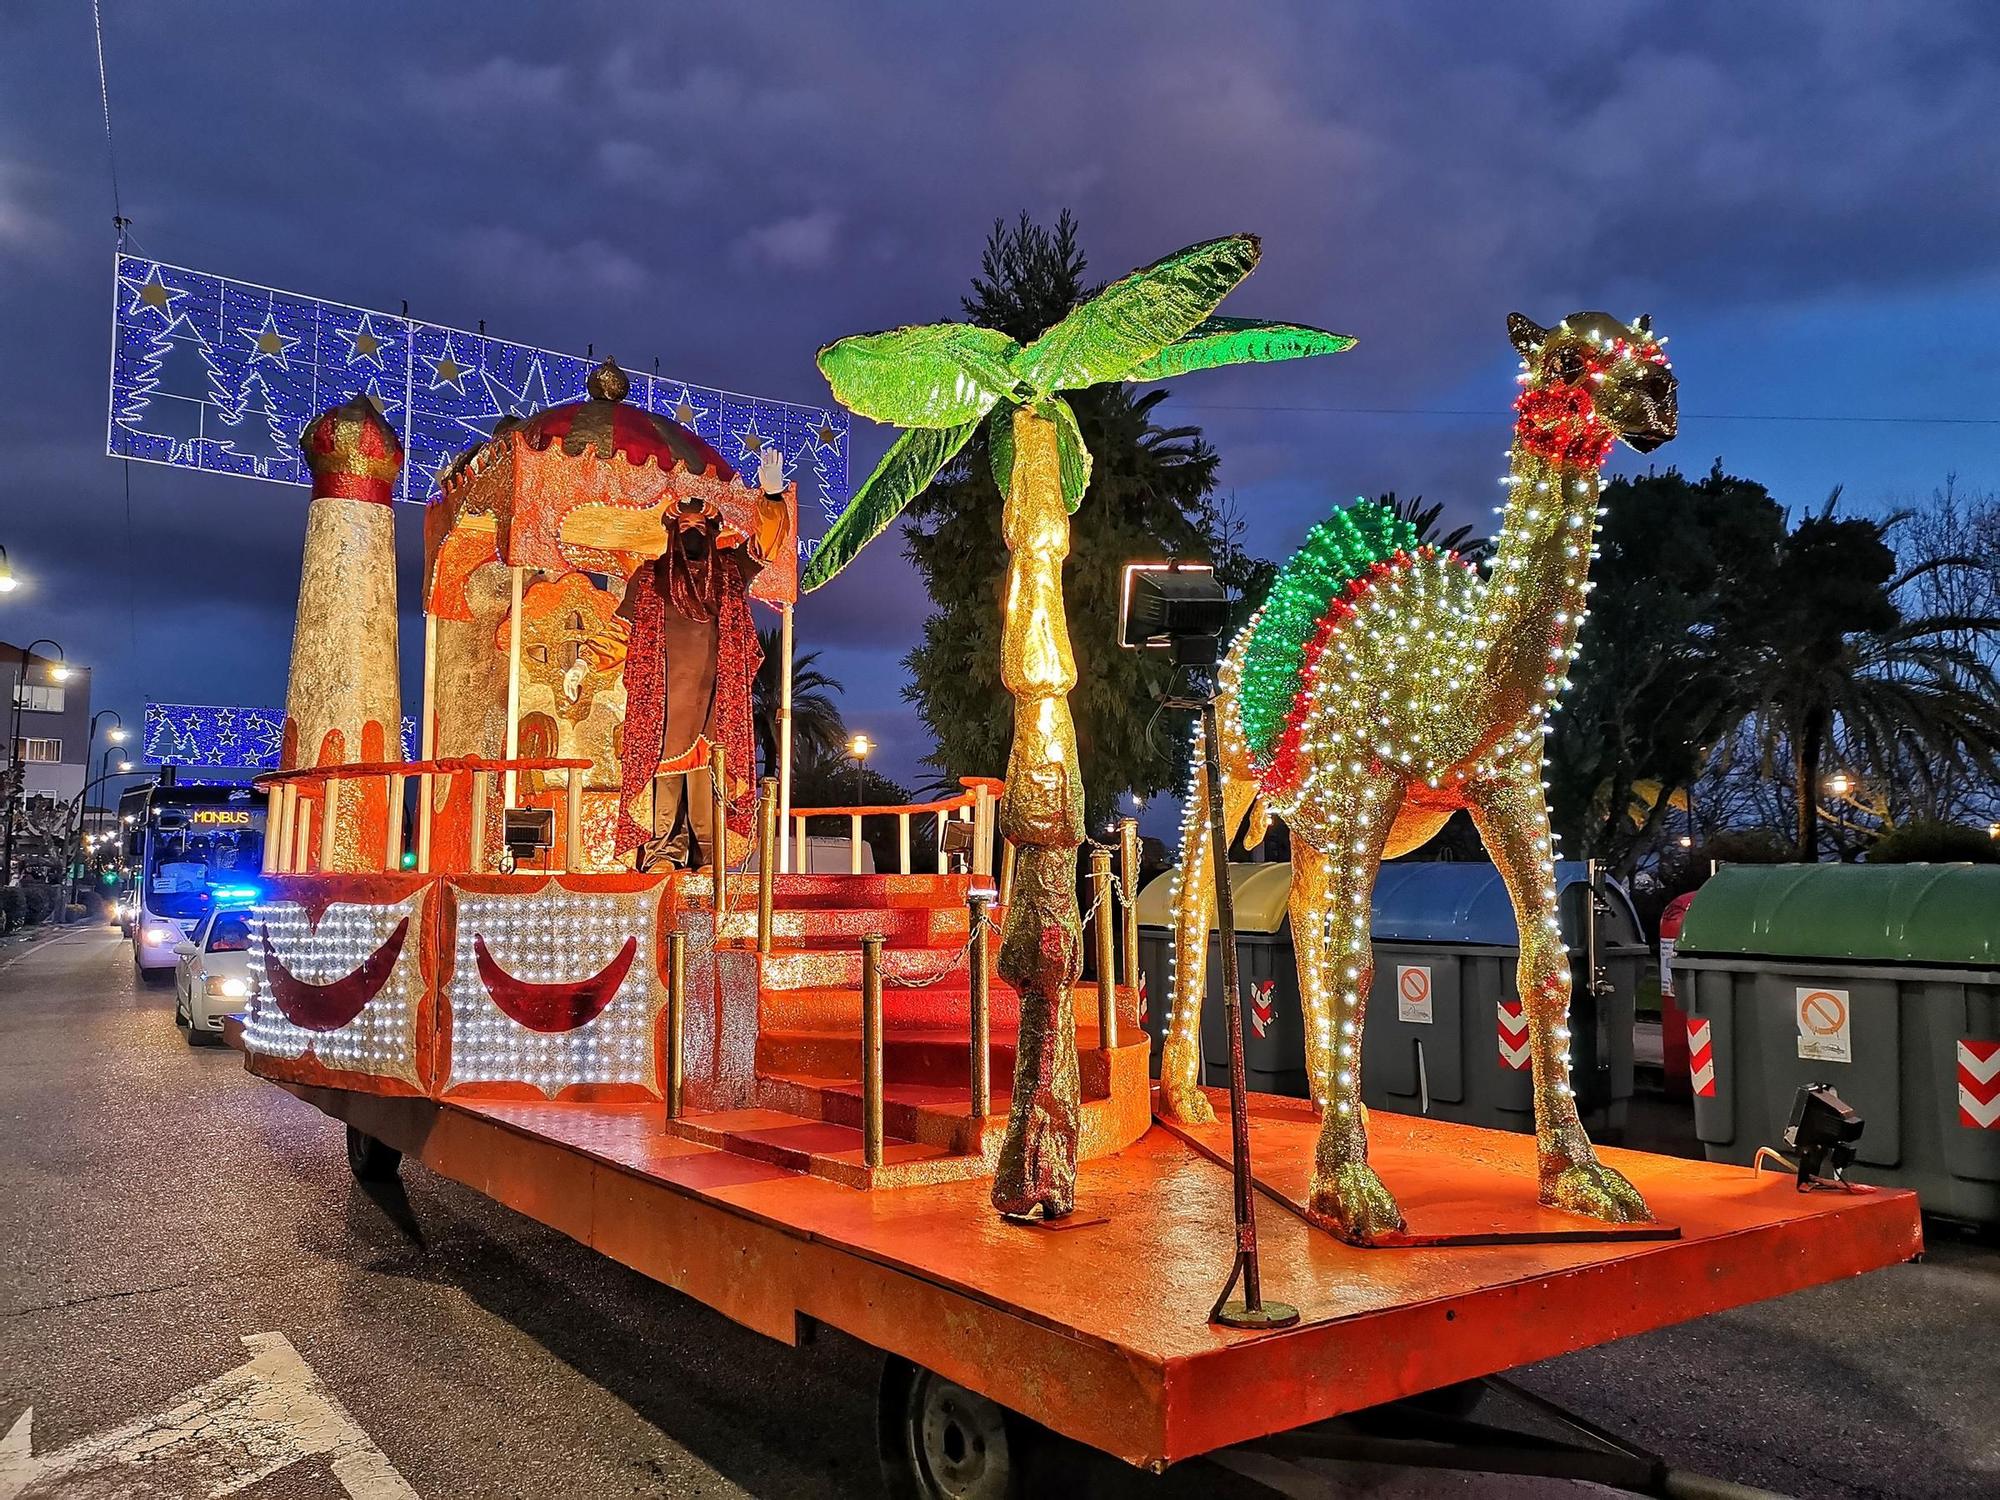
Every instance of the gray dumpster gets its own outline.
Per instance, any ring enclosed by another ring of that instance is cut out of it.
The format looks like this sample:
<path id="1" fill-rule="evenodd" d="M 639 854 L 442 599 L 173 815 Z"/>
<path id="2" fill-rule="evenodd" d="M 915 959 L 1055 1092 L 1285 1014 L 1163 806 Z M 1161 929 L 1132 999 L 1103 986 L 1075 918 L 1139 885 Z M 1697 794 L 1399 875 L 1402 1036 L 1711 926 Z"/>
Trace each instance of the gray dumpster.
<path id="1" fill-rule="evenodd" d="M 1748 1164 L 1760 1146 L 1778 1147 L 1799 1085 L 1828 1083 L 1866 1120 L 1852 1176 L 1859 1181 L 1913 1188 L 1928 1212 L 1987 1225 L 2000 1223 L 2000 867 L 1918 865 L 1725 866 L 1696 896 L 1677 944 L 1673 965 L 1680 1004 L 1687 1011 L 1697 1133 L 1710 1160 Z"/>
<path id="2" fill-rule="evenodd" d="M 1416 861 L 1384 864 L 1374 894 L 1375 977 L 1364 1032 L 1363 1095 L 1370 1107 L 1496 1128 L 1532 1130 L 1532 1086 L 1516 986 L 1517 932 L 1504 884 L 1489 864 Z M 1623 1128 L 1633 1085 L 1632 1041 L 1633 997 L 1648 951 L 1630 901 L 1616 882 L 1604 881 L 1596 935 L 1605 992 L 1593 995 L 1585 980 L 1590 902 L 1587 865 L 1566 860 L 1557 866 L 1563 932 L 1573 958 L 1572 1076 L 1583 1118 L 1594 1132 L 1613 1137 Z M 1307 1094 L 1301 1006 L 1285 905 L 1290 865 L 1234 865 L 1246 1070 L 1251 1089 L 1303 1097 Z M 1171 956 L 1170 877 L 1162 876 L 1140 893 L 1141 965 L 1148 993 L 1148 1029 L 1157 1043 L 1164 1030 Z M 1212 937 L 1202 1031 L 1206 1082 L 1219 1087 L 1227 1082 L 1226 1036 L 1220 1003 L 1219 946 Z"/>

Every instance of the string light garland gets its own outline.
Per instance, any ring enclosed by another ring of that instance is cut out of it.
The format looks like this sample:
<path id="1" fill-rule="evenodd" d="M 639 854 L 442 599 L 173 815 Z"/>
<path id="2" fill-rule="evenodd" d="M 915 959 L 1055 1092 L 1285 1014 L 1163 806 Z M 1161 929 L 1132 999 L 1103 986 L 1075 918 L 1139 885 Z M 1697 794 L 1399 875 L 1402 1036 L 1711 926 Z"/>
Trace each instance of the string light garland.
<path id="1" fill-rule="evenodd" d="M 1461 807 L 1470 813 L 1510 892 L 1520 934 L 1519 990 L 1530 1026 L 1542 1201 L 1614 1222 L 1647 1218 L 1645 1203 L 1620 1175 L 1599 1163 L 1578 1117 L 1570 1081 L 1569 960 L 1560 932 L 1542 750 L 1586 613 L 1603 463 L 1619 438 L 1643 452 L 1672 436 L 1678 418 L 1672 369 L 1649 326 L 1588 312 L 1546 330 L 1515 314 L 1508 328 L 1523 361 L 1507 500 L 1488 576 L 1425 545 L 1386 507 L 1362 501 L 1315 527 L 1231 650 L 1218 675 L 1224 786 L 1209 789 L 1198 742 L 1172 899 L 1177 917 L 1160 1097 L 1169 1116 L 1205 1124 L 1214 1112 L 1197 1085 L 1199 1026 L 1212 907 L 1206 808 L 1213 789 L 1232 831 L 1261 800 L 1292 829 L 1291 922 L 1297 956 L 1311 1094 L 1324 1113 L 1308 1208 L 1316 1219 L 1356 1243 L 1378 1242 L 1403 1228 L 1402 1212 L 1369 1164 L 1360 1086 L 1362 1019 L 1373 976 L 1370 898 L 1380 861 L 1421 846 Z"/>

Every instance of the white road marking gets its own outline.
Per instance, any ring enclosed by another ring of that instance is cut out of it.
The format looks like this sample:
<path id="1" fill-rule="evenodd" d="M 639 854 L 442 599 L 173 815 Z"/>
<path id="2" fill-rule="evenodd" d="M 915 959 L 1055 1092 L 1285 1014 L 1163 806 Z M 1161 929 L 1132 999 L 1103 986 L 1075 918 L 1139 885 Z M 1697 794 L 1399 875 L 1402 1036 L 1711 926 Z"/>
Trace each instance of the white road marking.
<path id="1" fill-rule="evenodd" d="M 179 1397 L 165 1409 L 35 1458 L 31 1452 L 32 1408 L 22 1414 L 0 1442 L 0 1500 L 16 1500 L 31 1489 L 52 1495 L 71 1485 L 114 1482 L 103 1494 L 118 1493 L 117 1470 L 146 1471 L 152 1480 L 169 1480 L 177 1493 L 216 1499 L 237 1493 L 298 1462 L 320 1456 L 353 1500 L 417 1500 L 416 1494 L 280 1332 L 245 1335 L 252 1359 Z"/>

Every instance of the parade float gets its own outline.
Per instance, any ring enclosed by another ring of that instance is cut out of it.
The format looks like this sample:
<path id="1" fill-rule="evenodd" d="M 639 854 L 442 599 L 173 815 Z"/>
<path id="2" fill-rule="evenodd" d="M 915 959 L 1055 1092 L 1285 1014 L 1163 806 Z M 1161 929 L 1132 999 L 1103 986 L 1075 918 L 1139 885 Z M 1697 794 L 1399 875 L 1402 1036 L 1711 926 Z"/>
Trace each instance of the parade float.
<path id="1" fill-rule="evenodd" d="M 607 361 L 582 400 L 509 421 L 441 471 L 424 530 L 424 663 L 416 759 L 396 747 L 395 434 L 365 398 L 325 411 L 301 439 L 313 485 L 280 769 L 262 778 L 272 806 L 252 999 L 232 1033 L 250 1068 L 344 1123 L 355 1175 L 382 1178 L 407 1155 L 775 1338 L 794 1343 L 824 1323 L 884 1350 L 884 1470 L 897 1494 L 1015 1495 L 1047 1429 L 1153 1468 L 1910 1257 L 1921 1245 L 1909 1194 L 1811 1195 L 1742 1170 L 1591 1147 L 1565 1105 L 1562 992 L 1538 923 L 1549 840 L 1539 798 L 1540 734 L 1576 633 L 1604 453 L 1671 434 L 1672 380 L 1646 329 L 1515 326 L 1528 366 L 1507 535 L 1490 582 L 1361 513 L 1320 529 L 1218 675 L 1180 879 L 1183 920 L 1205 927 L 1212 834 L 1264 807 L 1291 821 L 1306 876 L 1293 896 L 1313 1021 L 1315 1102 L 1205 1094 L 1189 1071 L 1201 957 L 1187 941 L 1161 1084 L 1151 1083 L 1132 954 L 1136 832 L 1090 860 L 1097 978 L 1081 981 L 1082 782 L 1066 700 L 1082 657 L 1118 648 L 1112 621 L 1090 621 L 1073 649 L 1060 574 L 1092 462 L 1062 391 L 1340 351 L 1352 341 L 1303 326 L 1215 316 L 1259 254 L 1242 235 L 1193 247 L 1115 283 L 1027 346 L 969 325 L 927 325 L 838 341 L 819 360 L 841 401 L 905 429 L 818 548 L 803 588 L 826 584 L 987 423 L 1009 547 L 1001 650 L 1016 732 L 1007 776 L 921 805 L 790 808 L 781 765 L 753 768 L 746 723 L 754 602 L 796 597 L 797 501 L 776 462 L 747 479 L 671 418 L 626 404 L 624 375 Z M 1352 1040 L 1374 863 L 1434 828 L 1453 805 L 1475 809 L 1520 909 L 1541 1118 L 1536 1138 L 1359 1111 Z M 806 818 L 847 823 L 849 872 L 806 873 Z M 863 825 L 894 825 L 897 868 L 863 872 Z M 1657 1488 L 1665 1471 L 1622 1451 L 1587 1472 Z"/>

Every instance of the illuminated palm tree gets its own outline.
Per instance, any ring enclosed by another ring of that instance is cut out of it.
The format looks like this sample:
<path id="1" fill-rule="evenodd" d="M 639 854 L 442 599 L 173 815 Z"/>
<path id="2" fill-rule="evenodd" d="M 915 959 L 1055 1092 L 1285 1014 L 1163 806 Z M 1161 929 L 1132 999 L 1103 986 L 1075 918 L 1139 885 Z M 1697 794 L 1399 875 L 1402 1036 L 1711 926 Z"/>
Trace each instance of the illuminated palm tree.
<path id="1" fill-rule="evenodd" d="M 1084 802 L 1068 695 L 1077 680 L 1062 597 L 1062 566 L 1069 549 L 1069 520 L 1089 484 L 1092 461 L 1064 392 L 1110 382 L 1147 382 L 1227 364 L 1281 360 L 1342 351 L 1354 340 L 1301 325 L 1213 317 L 1215 306 L 1258 264 L 1258 241 L 1243 234 L 1194 245 L 1110 284 L 1025 346 L 996 329 L 961 323 L 918 325 L 842 339 L 819 350 L 818 363 L 840 401 L 864 417 L 906 428 L 823 540 L 802 582 L 807 591 L 827 583 L 900 513 L 987 421 L 987 443 L 1003 504 L 1001 532 L 1010 552 L 1003 599 L 1002 680 L 1014 700 L 1014 734 L 998 826 L 1018 853 L 997 968 L 1021 993 L 1021 1017 L 1011 1112 L 992 1195 L 1001 1212 L 1058 1217 L 1073 1207 L 1079 1104 L 1072 989 L 1081 967 L 1081 926 L 1075 891 L 1075 859 L 1084 835 Z"/>

